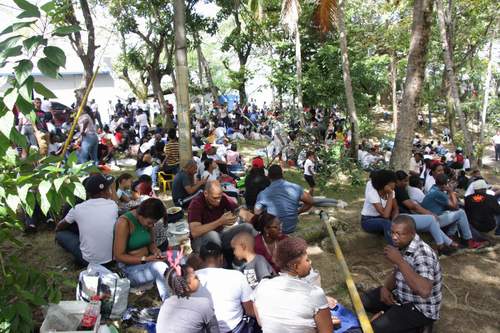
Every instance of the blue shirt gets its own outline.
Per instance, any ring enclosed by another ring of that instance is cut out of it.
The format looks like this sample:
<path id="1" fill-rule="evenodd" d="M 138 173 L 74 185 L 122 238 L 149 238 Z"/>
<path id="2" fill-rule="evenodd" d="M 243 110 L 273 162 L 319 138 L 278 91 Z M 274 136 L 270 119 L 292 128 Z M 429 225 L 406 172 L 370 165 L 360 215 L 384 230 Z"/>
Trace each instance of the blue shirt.
<path id="1" fill-rule="evenodd" d="M 283 233 L 288 234 L 295 231 L 298 220 L 298 210 L 300 206 L 300 199 L 303 193 L 303 188 L 296 184 L 281 179 L 272 182 L 267 188 L 258 194 L 255 206 L 256 209 L 266 209 L 268 213 L 278 217 L 282 224 Z"/>
<path id="2" fill-rule="evenodd" d="M 434 184 L 431 188 L 428 193 L 424 198 L 421 204 L 421 206 L 435 214 L 439 216 L 449 209 L 449 199 L 448 194 L 440 190 L 438 186 Z"/>

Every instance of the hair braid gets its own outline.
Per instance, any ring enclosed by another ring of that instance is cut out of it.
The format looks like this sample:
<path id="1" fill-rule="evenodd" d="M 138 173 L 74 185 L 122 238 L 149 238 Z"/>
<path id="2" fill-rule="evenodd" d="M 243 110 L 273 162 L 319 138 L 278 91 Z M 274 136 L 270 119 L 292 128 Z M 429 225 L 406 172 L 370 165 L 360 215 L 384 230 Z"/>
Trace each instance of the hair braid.
<path id="1" fill-rule="evenodd" d="M 179 276 L 176 272 L 175 267 L 170 268 L 167 274 L 167 283 L 173 293 L 179 297 L 187 298 L 191 294 L 187 282 L 187 266 L 181 264 L 181 275 Z"/>

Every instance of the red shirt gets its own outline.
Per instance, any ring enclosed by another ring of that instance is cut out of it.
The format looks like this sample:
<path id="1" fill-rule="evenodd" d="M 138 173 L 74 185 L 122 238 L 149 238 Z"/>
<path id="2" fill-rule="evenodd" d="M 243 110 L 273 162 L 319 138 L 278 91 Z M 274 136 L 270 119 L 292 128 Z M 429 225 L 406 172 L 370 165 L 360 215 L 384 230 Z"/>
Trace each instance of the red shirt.
<path id="1" fill-rule="evenodd" d="M 196 222 L 200 222 L 202 224 L 207 224 L 213 222 L 218 219 L 226 212 L 235 210 L 238 206 L 235 202 L 228 198 L 226 194 L 223 194 L 221 200 L 219 207 L 209 207 L 204 196 L 204 193 L 200 193 L 192 199 L 188 209 L 188 223 Z M 223 230 L 223 226 L 218 227 L 215 231 L 220 232 Z"/>
<path id="2" fill-rule="evenodd" d="M 264 257 L 270 264 L 273 268 L 276 273 L 280 273 L 280 268 L 273 260 L 271 253 L 269 252 L 264 240 L 263 236 L 259 232 L 259 234 L 255 236 L 255 244 L 254 249 L 255 253 L 260 255 Z M 279 238 L 278 242 L 288 237 L 287 235 L 283 234 Z"/>

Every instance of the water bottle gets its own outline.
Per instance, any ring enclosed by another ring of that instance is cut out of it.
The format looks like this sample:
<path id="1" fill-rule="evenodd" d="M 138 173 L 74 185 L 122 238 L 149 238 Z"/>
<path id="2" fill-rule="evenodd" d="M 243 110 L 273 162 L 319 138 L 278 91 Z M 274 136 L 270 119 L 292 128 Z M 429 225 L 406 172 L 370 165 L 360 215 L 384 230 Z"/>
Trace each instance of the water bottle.
<path id="1" fill-rule="evenodd" d="M 82 320 L 81 320 L 79 329 L 82 330 L 92 330 L 94 327 L 96 323 L 98 317 L 100 313 L 100 309 L 101 305 L 100 299 L 98 295 L 93 295 L 85 310 Z"/>

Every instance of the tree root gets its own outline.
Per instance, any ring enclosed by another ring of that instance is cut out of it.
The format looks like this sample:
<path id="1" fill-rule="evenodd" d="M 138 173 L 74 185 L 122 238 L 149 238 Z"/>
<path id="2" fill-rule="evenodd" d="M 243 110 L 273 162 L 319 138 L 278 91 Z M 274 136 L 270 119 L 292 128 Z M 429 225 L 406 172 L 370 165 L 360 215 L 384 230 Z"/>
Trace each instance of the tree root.
<path id="1" fill-rule="evenodd" d="M 458 298 L 457 296 L 446 283 L 443 282 L 443 285 L 453 297 L 454 299 L 455 306 L 459 305 L 458 304 Z"/>

